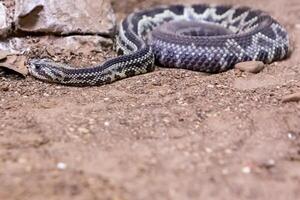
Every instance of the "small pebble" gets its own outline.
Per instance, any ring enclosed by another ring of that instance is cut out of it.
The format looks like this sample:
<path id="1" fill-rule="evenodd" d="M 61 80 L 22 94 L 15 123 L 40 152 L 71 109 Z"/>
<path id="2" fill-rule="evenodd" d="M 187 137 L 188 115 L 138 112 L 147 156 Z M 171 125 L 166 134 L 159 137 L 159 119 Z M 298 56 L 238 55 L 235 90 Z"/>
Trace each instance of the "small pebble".
<path id="1" fill-rule="evenodd" d="M 291 140 L 295 140 L 296 139 L 296 135 L 295 134 L 290 132 L 289 134 L 288 132 L 288 138 Z"/>
<path id="2" fill-rule="evenodd" d="M 248 166 L 246 166 L 242 168 L 242 172 L 245 174 L 250 174 L 251 172 L 251 168 Z"/>
<path id="3" fill-rule="evenodd" d="M 227 168 L 223 168 L 225 169 L 222 169 L 222 174 L 224 175 L 228 175 L 229 174 L 229 170 Z"/>
<path id="4" fill-rule="evenodd" d="M 231 154 L 232 152 L 232 150 L 230 149 L 226 149 L 225 152 L 227 154 Z"/>
<path id="5" fill-rule="evenodd" d="M 271 159 L 267 160 L 267 161 L 262 163 L 260 166 L 261 167 L 265 168 L 266 169 L 270 169 L 274 167 L 275 167 L 275 160 Z"/>
<path id="6" fill-rule="evenodd" d="M 104 124 L 105 126 L 109 126 L 111 124 L 107 121 L 105 121 Z"/>
<path id="7" fill-rule="evenodd" d="M 237 63 L 235 66 L 235 68 L 240 70 L 241 71 L 253 73 L 258 73 L 262 71 L 264 69 L 265 65 L 263 62 L 259 61 L 249 61 L 245 62 Z"/>
<path id="8" fill-rule="evenodd" d="M 57 168 L 61 170 L 65 170 L 67 166 L 65 163 L 61 162 L 57 163 Z"/>
<path id="9" fill-rule="evenodd" d="M 90 130 L 84 127 L 79 127 L 78 130 L 80 133 L 85 134 L 86 134 L 90 133 Z"/>
<path id="10" fill-rule="evenodd" d="M 300 92 L 298 92 L 296 93 L 284 96 L 282 99 L 283 104 L 284 103 L 289 102 L 296 102 L 300 101 Z"/>
<path id="11" fill-rule="evenodd" d="M 48 47 L 47 46 L 46 50 L 48 54 L 49 55 L 54 57 L 55 55 L 55 51 L 52 49 L 54 48 Z"/>
<path id="12" fill-rule="evenodd" d="M 7 84 L 3 84 L 0 88 L 0 90 L 5 91 L 3 92 L 9 91 L 9 85 Z"/>
<path id="13" fill-rule="evenodd" d="M 207 147 L 206 146 L 205 151 L 208 153 L 212 153 L 212 149 Z"/>
<path id="14" fill-rule="evenodd" d="M 269 159 L 267 163 L 270 167 L 276 166 L 275 165 L 275 160 L 271 159 Z"/>

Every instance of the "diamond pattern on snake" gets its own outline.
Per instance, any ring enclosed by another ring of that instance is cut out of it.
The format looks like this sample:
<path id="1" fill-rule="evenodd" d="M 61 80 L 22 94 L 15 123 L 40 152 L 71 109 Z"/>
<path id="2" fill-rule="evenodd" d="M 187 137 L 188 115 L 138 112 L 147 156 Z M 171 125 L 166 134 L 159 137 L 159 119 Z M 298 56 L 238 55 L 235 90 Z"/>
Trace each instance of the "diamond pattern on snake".
<path id="1" fill-rule="evenodd" d="M 264 11 L 259 10 L 247 7 L 237 6 L 197 4 L 195 5 L 176 5 L 162 6 L 134 12 L 123 19 L 118 28 L 118 32 L 116 35 L 116 45 L 118 53 L 123 55 L 113 58 L 95 66 L 91 66 L 84 68 L 76 68 L 63 64 L 57 63 L 47 59 L 33 59 L 28 62 L 29 73 L 38 79 L 45 81 L 74 86 L 90 86 L 107 84 L 122 79 L 141 74 L 151 72 L 155 69 L 155 65 L 173 68 L 180 68 L 211 73 L 219 73 L 231 69 L 236 63 L 255 60 L 269 63 L 286 58 L 290 49 L 288 33 L 282 25 Z"/>

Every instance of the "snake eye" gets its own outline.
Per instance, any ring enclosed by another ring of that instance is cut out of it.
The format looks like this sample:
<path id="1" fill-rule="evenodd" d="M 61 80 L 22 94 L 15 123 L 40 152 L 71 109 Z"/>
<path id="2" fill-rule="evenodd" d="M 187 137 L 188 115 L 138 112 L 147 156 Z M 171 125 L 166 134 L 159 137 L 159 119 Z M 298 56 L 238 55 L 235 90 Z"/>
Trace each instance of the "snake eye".
<path id="1" fill-rule="evenodd" d="M 38 70 L 42 67 L 38 64 L 34 65 L 36 70 Z"/>
<path id="2" fill-rule="evenodd" d="M 37 63 L 36 60 L 32 59 L 34 60 L 30 60 L 28 63 L 29 67 L 36 70 L 39 70 L 41 67 L 40 63 Z"/>

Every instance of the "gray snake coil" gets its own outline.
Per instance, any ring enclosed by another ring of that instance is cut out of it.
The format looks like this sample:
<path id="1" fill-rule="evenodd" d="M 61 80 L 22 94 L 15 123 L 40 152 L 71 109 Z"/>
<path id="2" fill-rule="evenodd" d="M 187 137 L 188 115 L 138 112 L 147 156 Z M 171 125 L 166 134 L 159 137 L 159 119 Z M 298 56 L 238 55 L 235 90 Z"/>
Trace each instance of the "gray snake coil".
<path id="1" fill-rule="evenodd" d="M 252 9 L 248 7 L 220 6 L 215 6 L 203 4 L 198 4 L 189 6 L 179 5 L 173 5 L 149 9 L 136 12 L 131 14 L 120 23 L 116 37 L 116 44 L 118 52 L 124 54 L 95 66 L 84 68 L 74 68 L 48 60 L 42 59 L 33 59 L 29 61 L 28 69 L 31 75 L 41 80 L 76 86 L 82 86 L 103 85 L 124 78 L 153 71 L 154 69 L 154 62 L 160 66 L 180 68 L 212 73 L 216 73 L 228 70 L 239 62 L 254 60 L 261 61 L 268 63 L 285 58 L 287 56 L 289 48 L 289 39 L 286 30 L 275 20 L 263 11 Z"/>

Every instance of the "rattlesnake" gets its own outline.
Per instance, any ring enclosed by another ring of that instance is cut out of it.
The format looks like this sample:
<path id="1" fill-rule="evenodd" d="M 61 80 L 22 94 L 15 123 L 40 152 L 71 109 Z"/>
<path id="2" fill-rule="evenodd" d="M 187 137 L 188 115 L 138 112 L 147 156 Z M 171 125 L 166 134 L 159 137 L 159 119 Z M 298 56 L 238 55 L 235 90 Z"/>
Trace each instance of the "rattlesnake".
<path id="1" fill-rule="evenodd" d="M 286 30 L 278 22 L 265 12 L 247 7 L 223 5 L 215 5 L 198 4 L 189 6 L 181 5 L 172 5 L 153 8 L 135 12 L 129 15 L 120 23 L 116 37 L 116 45 L 118 53 L 124 54 L 95 66 L 84 68 L 72 68 L 71 66 L 58 64 L 50 60 L 40 59 L 33 59 L 29 61 L 28 69 L 30 74 L 39 79 L 47 81 L 76 86 L 89 86 L 106 84 L 124 78 L 153 71 L 155 62 L 160 66 L 180 68 L 212 73 L 218 73 L 232 68 L 236 63 L 253 60 L 261 61 L 268 63 L 285 58 L 287 56 L 289 48 L 289 39 Z"/>

